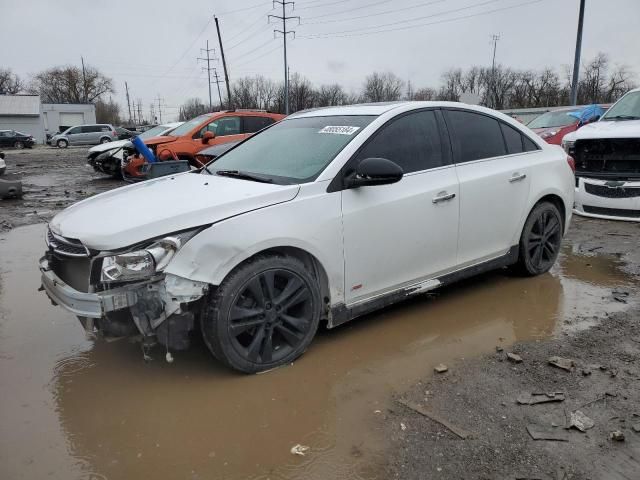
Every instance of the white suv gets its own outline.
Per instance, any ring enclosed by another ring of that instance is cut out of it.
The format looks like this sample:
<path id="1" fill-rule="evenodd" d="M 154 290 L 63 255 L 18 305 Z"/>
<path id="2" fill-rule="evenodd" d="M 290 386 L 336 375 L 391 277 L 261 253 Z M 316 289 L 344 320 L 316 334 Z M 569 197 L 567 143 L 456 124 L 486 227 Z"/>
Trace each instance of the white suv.
<path id="1" fill-rule="evenodd" d="M 576 167 L 575 200 L 574 213 L 590 217 L 640 222 L 640 88 L 628 92 L 621 98 L 596 122 L 587 125 L 565 136 L 562 141 L 563 148 L 575 159 Z"/>
<path id="2" fill-rule="evenodd" d="M 559 146 L 549 145 L 513 119 L 486 108 L 447 102 L 401 102 L 327 108 L 297 113 L 243 141 L 203 169 L 107 192 L 76 204 L 53 218 L 47 235 L 48 251 L 40 264 L 43 286 L 53 301 L 79 316 L 86 328 L 99 330 L 106 335 L 142 335 L 146 343 L 158 342 L 170 350 L 188 347 L 190 332 L 198 327 L 215 358 L 242 372 L 256 372 L 291 362 L 308 347 L 322 319 L 331 328 L 368 312 L 483 271 L 509 266 L 529 276 L 546 272 L 556 260 L 563 234 L 570 223 L 574 177 L 566 155 Z M 126 214 L 142 204 L 145 209 Z"/>

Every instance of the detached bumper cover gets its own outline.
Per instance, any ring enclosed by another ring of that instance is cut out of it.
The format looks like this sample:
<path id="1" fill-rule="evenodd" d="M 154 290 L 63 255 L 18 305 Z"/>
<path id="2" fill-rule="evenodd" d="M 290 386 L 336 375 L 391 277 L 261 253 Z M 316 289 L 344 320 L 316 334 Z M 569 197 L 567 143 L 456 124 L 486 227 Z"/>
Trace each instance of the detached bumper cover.
<path id="1" fill-rule="evenodd" d="M 128 307 L 135 304 L 137 300 L 135 293 L 131 288 L 121 289 L 115 289 L 108 292 L 100 293 L 91 293 L 81 292 L 68 285 L 63 281 L 50 269 L 46 257 L 40 260 L 41 279 L 42 285 L 47 294 L 53 302 L 78 316 L 92 318 L 101 318 L 106 313 Z"/>

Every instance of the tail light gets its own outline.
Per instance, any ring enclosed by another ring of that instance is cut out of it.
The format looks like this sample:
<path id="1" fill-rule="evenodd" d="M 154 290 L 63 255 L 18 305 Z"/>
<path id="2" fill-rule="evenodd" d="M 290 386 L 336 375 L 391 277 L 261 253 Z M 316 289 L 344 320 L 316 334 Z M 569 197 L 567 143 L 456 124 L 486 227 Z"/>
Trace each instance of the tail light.
<path id="1" fill-rule="evenodd" d="M 572 156 L 568 155 L 567 156 L 567 162 L 569 166 L 575 175 L 576 169 L 576 165 L 575 160 Z"/>

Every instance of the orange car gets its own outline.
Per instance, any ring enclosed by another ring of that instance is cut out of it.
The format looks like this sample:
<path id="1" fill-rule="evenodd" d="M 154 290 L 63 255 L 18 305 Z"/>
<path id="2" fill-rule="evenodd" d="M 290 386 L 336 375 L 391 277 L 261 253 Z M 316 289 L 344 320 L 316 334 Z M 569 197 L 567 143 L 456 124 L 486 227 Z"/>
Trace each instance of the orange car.
<path id="1" fill-rule="evenodd" d="M 239 141 L 269 125 L 283 119 L 286 115 L 254 110 L 230 110 L 201 115 L 179 126 L 168 135 L 149 138 L 144 142 L 161 160 L 170 159 L 188 160 L 195 167 L 201 167 L 195 156 L 200 150 L 215 145 L 235 141 Z M 142 170 L 145 162 L 142 157 L 129 158 L 124 168 L 128 176 L 137 177 L 143 176 Z"/>

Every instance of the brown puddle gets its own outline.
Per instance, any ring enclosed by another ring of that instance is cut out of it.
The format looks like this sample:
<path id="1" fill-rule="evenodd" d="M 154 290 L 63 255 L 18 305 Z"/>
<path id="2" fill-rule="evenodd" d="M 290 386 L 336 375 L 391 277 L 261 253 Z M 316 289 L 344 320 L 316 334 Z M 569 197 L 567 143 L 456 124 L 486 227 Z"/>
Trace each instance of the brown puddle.
<path id="1" fill-rule="evenodd" d="M 40 284 L 36 264 L 44 248 L 42 225 L 16 229 L 0 240 L 0 478 L 118 479 L 122 478 L 265 479 L 382 478 L 384 442 L 377 432 L 392 395 L 431 373 L 434 364 L 468 358 L 520 340 L 547 337 L 565 328 L 580 328 L 625 305 L 612 299 L 611 290 L 630 284 L 611 258 L 576 256 L 566 250 L 553 273 L 530 279 L 514 278 L 497 272 L 443 290 L 437 296 L 417 298 L 331 331 L 321 331 L 307 353 L 292 366 L 255 376 L 238 375 L 218 365 L 201 344 L 186 353 L 176 353 L 174 364 L 165 364 L 161 350 L 154 351 L 154 362 L 144 363 L 139 346 L 126 342 L 88 341 L 75 317 L 50 304 L 45 295 L 36 291 Z M 299 443 L 312 447 L 305 457 L 291 455 L 290 448 Z"/>

